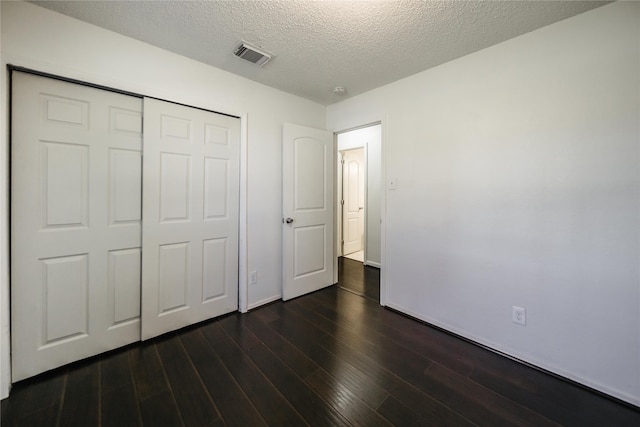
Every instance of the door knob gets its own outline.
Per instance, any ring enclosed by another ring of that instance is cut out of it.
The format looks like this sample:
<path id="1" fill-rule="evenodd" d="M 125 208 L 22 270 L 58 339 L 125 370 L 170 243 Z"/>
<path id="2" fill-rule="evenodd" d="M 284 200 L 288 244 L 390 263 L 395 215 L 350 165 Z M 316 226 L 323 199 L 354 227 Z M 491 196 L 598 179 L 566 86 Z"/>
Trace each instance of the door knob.
<path id="1" fill-rule="evenodd" d="M 290 224 L 294 222 L 294 219 L 289 217 L 287 218 L 286 218 L 284 222 L 287 222 L 285 223 Z"/>

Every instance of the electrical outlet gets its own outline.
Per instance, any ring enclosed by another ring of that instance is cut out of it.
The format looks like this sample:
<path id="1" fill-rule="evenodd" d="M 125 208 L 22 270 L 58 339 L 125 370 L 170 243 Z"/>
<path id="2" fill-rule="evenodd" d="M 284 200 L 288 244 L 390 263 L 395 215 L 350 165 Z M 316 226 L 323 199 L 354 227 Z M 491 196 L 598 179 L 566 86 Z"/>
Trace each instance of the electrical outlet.
<path id="1" fill-rule="evenodd" d="M 525 308 L 514 306 L 512 306 L 512 320 L 513 322 L 521 325 L 526 326 L 526 312 Z"/>
<path id="2" fill-rule="evenodd" d="M 251 271 L 249 274 L 249 284 L 257 284 L 257 271 Z"/>

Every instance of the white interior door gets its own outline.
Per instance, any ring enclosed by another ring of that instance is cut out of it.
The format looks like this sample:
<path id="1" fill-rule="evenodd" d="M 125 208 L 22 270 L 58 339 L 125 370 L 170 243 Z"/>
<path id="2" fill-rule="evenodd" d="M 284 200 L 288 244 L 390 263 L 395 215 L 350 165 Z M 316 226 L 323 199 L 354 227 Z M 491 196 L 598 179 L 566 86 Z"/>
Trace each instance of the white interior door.
<path id="1" fill-rule="evenodd" d="M 136 341 L 140 339 L 141 151 L 142 130 L 142 99 L 14 71 L 13 76 L 12 115 L 11 269 L 12 287 L 12 380 L 18 381 L 44 371 Z"/>
<path id="2" fill-rule="evenodd" d="M 333 284 L 334 247 L 333 240 L 333 205 L 334 145 L 331 132 L 285 123 L 283 130 L 283 291 L 283 299 L 287 300 Z"/>
<path id="3" fill-rule="evenodd" d="M 142 338 L 147 339 L 181 327 L 237 310 L 238 302 L 239 153 L 240 119 L 153 99 L 144 98 L 144 176 L 143 213 L 142 310 Z"/>
<path id="4" fill-rule="evenodd" d="M 349 150 L 343 151 L 343 219 L 343 255 L 346 255 L 363 250 L 364 232 L 365 194 L 365 161 L 363 148 Z"/>

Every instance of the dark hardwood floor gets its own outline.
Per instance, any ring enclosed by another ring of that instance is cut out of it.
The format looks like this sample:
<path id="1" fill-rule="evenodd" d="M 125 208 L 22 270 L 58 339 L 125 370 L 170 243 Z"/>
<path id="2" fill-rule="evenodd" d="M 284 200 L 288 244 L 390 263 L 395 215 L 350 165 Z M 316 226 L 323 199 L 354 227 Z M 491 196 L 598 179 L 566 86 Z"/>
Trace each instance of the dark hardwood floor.
<path id="1" fill-rule="evenodd" d="M 2 401 L 1 426 L 217 426 L 300 425 L 323 426 L 362 425 L 500 426 L 505 425 L 640 426 L 640 411 L 505 358 L 379 306 L 377 302 L 334 286 L 285 303 L 277 302 L 244 315 L 235 314 L 86 360 L 13 385 L 11 397 Z M 361 265 L 342 263 L 341 280 L 376 280 L 375 271 L 368 275 Z"/>
<path id="2" fill-rule="evenodd" d="M 339 270 L 338 286 L 355 294 L 369 298 L 375 301 L 380 301 L 380 269 L 369 266 L 364 266 L 363 263 L 348 258 L 340 257 L 338 260 L 338 272 Z"/>

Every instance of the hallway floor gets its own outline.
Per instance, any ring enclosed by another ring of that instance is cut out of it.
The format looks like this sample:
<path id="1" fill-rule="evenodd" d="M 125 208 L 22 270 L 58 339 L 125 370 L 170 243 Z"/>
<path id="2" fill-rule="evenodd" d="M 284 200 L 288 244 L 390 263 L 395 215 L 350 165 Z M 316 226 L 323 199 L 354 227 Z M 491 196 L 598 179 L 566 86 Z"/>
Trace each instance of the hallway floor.
<path id="1" fill-rule="evenodd" d="M 364 252 L 365 251 L 361 250 L 359 251 L 344 255 L 344 258 L 347 258 L 355 261 L 364 262 Z"/>
<path id="2" fill-rule="evenodd" d="M 358 295 L 363 296 L 378 302 L 380 301 L 380 269 L 370 266 L 366 266 L 361 262 L 344 257 L 338 258 L 338 269 L 339 273 L 338 282 L 338 286 L 342 288 Z"/>

